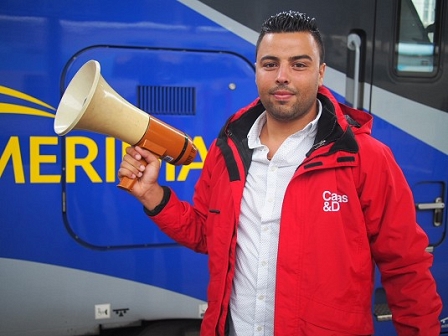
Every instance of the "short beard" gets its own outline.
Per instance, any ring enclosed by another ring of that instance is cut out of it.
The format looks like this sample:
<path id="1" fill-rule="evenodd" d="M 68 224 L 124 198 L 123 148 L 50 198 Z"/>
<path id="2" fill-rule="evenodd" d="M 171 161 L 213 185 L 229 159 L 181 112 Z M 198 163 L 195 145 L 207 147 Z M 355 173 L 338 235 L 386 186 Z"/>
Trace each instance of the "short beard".
<path id="1" fill-rule="evenodd" d="M 275 105 L 269 102 L 263 104 L 268 114 L 274 119 L 279 122 L 283 122 L 284 123 L 299 119 L 307 115 L 312 110 L 313 104 L 317 104 L 315 99 L 311 102 L 298 102 L 291 107 L 287 107 L 280 103 L 280 105 L 276 104 Z"/>

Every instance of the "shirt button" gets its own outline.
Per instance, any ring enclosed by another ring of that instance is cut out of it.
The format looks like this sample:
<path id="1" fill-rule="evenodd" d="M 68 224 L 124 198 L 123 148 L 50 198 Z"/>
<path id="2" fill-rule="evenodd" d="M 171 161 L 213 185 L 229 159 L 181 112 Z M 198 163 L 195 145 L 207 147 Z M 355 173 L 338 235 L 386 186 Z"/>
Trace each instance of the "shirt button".
<path id="1" fill-rule="evenodd" d="M 260 327 L 259 325 L 257 328 L 257 331 L 261 331 L 262 329 L 261 325 Z"/>
<path id="2" fill-rule="evenodd" d="M 260 300 L 264 300 L 264 295 L 261 295 L 257 298 Z"/>

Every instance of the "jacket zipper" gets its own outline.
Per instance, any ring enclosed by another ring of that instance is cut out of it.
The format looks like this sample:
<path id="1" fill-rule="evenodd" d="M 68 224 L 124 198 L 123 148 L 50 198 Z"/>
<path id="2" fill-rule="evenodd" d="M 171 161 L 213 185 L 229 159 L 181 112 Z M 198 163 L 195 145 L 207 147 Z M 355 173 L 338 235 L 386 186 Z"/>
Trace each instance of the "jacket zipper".
<path id="1" fill-rule="evenodd" d="M 309 152 L 310 154 L 311 152 L 312 151 L 313 151 L 325 145 L 326 144 L 326 140 L 325 139 L 318 142 L 319 143 L 314 144 Z"/>

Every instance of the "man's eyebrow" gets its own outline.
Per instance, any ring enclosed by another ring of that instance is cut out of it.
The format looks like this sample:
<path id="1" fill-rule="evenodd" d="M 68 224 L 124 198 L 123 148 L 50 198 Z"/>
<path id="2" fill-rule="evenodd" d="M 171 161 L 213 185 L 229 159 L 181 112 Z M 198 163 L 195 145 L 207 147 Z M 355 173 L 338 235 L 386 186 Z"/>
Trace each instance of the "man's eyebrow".
<path id="1" fill-rule="evenodd" d="M 306 54 L 302 55 L 300 55 L 294 56 L 289 58 L 289 61 L 294 61 L 299 60 L 306 59 L 310 61 L 313 61 L 313 58 L 310 56 Z"/>
<path id="2" fill-rule="evenodd" d="M 312 57 L 306 54 L 302 55 L 299 55 L 293 56 L 288 59 L 290 62 L 293 61 L 295 61 L 305 59 L 312 61 L 313 60 Z M 261 57 L 260 61 L 271 60 L 276 61 L 280 60 L 278 59 L 280 58 L 272 55 L 267 55 L 262 57 Z"/>
<path id="3" fill-rule="evenodd" d="M 266 55 L 266 56 L 261 57 L 260 61 L 270 60 L 277 61 L 279 60 L 279 58 L 275 56 L 270 55 Z"/>

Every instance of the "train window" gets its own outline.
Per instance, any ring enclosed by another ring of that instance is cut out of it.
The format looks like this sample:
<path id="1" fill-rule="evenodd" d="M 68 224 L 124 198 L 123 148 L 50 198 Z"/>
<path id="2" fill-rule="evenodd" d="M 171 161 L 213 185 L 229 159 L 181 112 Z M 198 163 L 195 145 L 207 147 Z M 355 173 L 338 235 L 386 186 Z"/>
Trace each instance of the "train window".
<path id="1" fill-rule="evenodd" d="M 395 69 L 398 75 L 412 74 L 429 75 L 436 73 L 437 57 L 437 41 L 435 40 L 437 23 L 436 9 L 438 0 L 402 0 L 399 7 L 398 38 L 396 46 Z"/>

